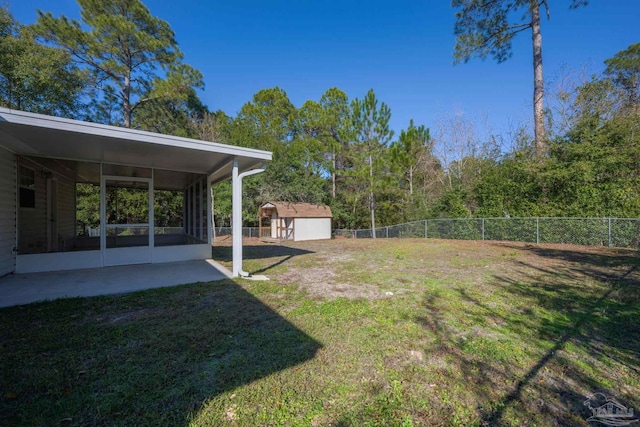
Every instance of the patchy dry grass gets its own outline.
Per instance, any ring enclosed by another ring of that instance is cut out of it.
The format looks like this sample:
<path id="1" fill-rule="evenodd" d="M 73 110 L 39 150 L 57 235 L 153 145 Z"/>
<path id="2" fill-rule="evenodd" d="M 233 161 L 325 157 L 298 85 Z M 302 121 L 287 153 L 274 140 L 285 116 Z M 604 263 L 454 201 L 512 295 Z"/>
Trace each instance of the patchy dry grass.
<path id="1" fill-rule="evenodd" d="M 640 409 L 640 262 L 636 252 L 594 248 L 427 240 L 344 240 L 298 243 L 282 246 L 252 242 L 245 249 L 245 270 L 269 275 L 271 282 L 227 281 L 156 290 L 122 296 L 65 300 L 0 310 L 0 425 L 139 425 L 228 426 L 279 425 L 322 426 L 399 425 L 585 425 L 589 413 L 583 402 L 592 392 L 602 392 L 628 406 Z M 225 262 L 230 258 L 230 247 L 214 247 L 214 257 Z"/>

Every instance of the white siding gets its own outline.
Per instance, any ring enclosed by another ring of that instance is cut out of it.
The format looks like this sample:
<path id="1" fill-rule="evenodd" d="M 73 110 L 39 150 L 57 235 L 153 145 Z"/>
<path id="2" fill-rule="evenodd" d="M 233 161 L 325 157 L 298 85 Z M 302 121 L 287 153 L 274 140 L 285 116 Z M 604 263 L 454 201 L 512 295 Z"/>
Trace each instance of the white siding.
<path id="1" fill-rule="evenodd" d="M 47 183 L 43 173 L 40 173 L 42 169 L 38 165 L 26 158 L 20 156 L 19 164 L 34 170 L 35 186 L 35 208 L 19 208 L 19 229 L 18 244 L 19 254 L 41 253 L 47 251 L 47 223 L 46 219 L 47 211 Z"/>
<path id="2" fill-rule="evenodd" d="M 19 254 L 30 254 L 47 252 L 47 204 L 48 200 L 47 187 L 47 173 L 54 177 L 57 190 L 57 235 L 58 241 L 53 242 L 53 252 L 58 250 L 59 242 L 75 237 L 75 182 L 65 175 L 66 171 L 60 166 L 45 159 L 33 159 L 21 156 L 18 163 L 34 170 L 35 184 L 35 208 L 20 208 L 19 247 Z"/>
<path id="3" fill-rule="evenodd" d="M 13 250 L 16 243 L 16 205 L 17 201 L 16 190 L 16 156 L 12 153 L 0 147 L 0 276 L 12 273 L 15 269 L 15 254 Z"/>
<path id="4" fill-rule="evenodd" d="M 331 218 L 295 218 L 294 223 L 294 239 L 297 241 L 308 240 L 331 239 Z"/>

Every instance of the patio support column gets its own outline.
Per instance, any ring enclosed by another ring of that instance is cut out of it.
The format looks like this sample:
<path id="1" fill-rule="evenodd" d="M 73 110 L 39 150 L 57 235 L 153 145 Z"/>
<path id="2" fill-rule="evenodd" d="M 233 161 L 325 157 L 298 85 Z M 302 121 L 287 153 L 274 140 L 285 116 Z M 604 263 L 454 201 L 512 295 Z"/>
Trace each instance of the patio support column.
<path id="1" fill-rule="evenodd" d="M 155 169 L 151 168 L 151 179 L 149 183 L 148 194 L 148 206 L 149 214 L 148 218 L 149 224 L 149 239 L 148 243 L 149 245 L 150 257 L 152 264 L 154 261 L 155 235 L 155 208 L 154 197 Z"/>
<path id="2" fill-rule="evenodd" d="M 238 171 L 238 164 L 237 159 L 234 159 L 232 173 L 232 277 L 238 277 L 242 267 L 242 186 Z"/>
<path id="3" fill-rule="evenodd" d="M 211 181 L 208 176 L 206 179 L 206 207 L 207 205 L 206 211 L 207 215 L 206 224 L 207 229 L 205 235 L 205 237 L 209 245 L 211 245 L 213 240 L 212 230 L 213 224 L 212 218 L 213 212 L 212 200 L 211 187 Z"/>
<path id="4" fill-rule="evenodd" d="M 105 182 L 103 178 L 103 165 L 104 164 L 100 163 L 100 238 L 100 260 L 101 266 L 104 266 L 104 256 L 106 248 L 106 225 L 107 221 L 106 214 L 106 187 Z"/>
<path id="5" fill-rule="evenodd" d="M 259 168 L 244 172 L 240 174 L 237 159 L 234 159 L 232 173 L 232 264 L 232 276 L 235 277 L 241 276 L 245 277 L 250 275 L 242 269 L 242 182 L 243 177 L 263 172 L 267 166 L 263 165 Z"/>

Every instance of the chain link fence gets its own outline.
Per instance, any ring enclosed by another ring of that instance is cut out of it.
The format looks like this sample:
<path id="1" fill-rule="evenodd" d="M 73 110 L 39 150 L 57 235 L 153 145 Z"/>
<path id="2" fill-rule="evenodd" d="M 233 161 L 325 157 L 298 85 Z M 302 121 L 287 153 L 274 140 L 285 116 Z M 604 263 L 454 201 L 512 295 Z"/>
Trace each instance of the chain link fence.
<path id="1" fill-rule="evenodd" d="M 539 243 L 553 243 L 630 248 L 640 248 L 640 218 L 464 218 L 462 219 L 429 219 L 375 229 L 377 238 L 436 238 L 445 239 L 510 241 Z M 373 229 L 352 230 L 346 229 L 336 229 L 333 235 L 351 238 L 373 238 Z"/>
<path id="2" fill-rule="evenodd" d="M 232 236 L 232 227 L 213 227 L 213 233 L 214 239 L 218 237 Z M 259 237 L 259 227 L 242 227 L 242 233 L 243 237 L 255 238 Z"/>

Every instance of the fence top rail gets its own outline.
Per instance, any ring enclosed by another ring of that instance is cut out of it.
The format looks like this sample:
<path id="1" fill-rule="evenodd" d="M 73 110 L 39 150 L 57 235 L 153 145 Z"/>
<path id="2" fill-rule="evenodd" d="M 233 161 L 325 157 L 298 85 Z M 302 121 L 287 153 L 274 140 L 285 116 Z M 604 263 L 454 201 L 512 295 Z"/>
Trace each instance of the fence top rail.
<path id="1" fill-rule="evenodd" d="M 619 221 L 640 223 L 640 218 L 597 217 L 492 217 L 488 218 L 431 218 L 387 226 L 375 227 L 376 232 L 382 232 L 391 228 L 395 229 L 415 226 L 421 224 L 428 225 L 429 223 L 448 222 L 465 222 L 482 223 L 494 221 L 498 222 L 534 222 L 539 223 L 542 221 L 546 223 L 557 221 L 558 222 L 573 222 L 575 223 L 593 221 L 592 222 L 608 223 L 610 227 L 612 222 Z M 342 229 L 333 229 L 333 233 L 349 233 L 355 236 L 373 234 L 373 228 L 361 229 L 356 229 L 344 228 Z"/>
<path id="2" fill-rule="evenodd" d="M 409 225 L 413 225 L 433 221 L 470 221 L 493 220 L 513 221 L 516 220 L 559 220 L 582 221 L 604 221 L 613 220 L 636 221 L 640 222 L 640 218 L 614 217 L 485 217 L 483 218 L 430 218 L 403 223 L 390 225 L 386 226 L 376 227 L 376 230 L 384 229 L 392 227 L 399 227 Z M 339 229 L 334 229 L 334 231 L 347 232 L 363 232 L 372 231 L 372 228 L 362 228 L 358 229 L 344 228 Z"/>
<path id="3" fill-rule="evenodd" d="M 606 217 L 484 217 L 482 218 L 428 218 L 420 221 L 422 222 L 427 221 L 438 221 L 461 220 L 611 220 L 635 220 L 640 221 L 640 218 L 628 218 Z"/>

